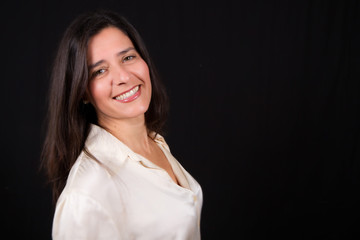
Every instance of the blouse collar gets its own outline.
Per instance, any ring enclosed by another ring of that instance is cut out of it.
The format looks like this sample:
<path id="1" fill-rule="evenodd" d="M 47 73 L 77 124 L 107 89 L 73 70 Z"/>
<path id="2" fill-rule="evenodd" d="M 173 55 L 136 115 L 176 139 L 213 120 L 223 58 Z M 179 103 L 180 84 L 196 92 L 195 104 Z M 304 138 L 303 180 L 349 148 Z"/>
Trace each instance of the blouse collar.
<path id="1" fill-rule="evenodd" d="M 116 172 L 125 163 L 128 158 L 135 161 L 139 162 L 144 160 L 135 153 L 126 145 L 109 132 L 97 125 L 91 124 L 90 128 L 90 132 L 85 143 L 85 150 L 93 156 L 98 161 L 107 166 L 111 170 Z M 156 143 L 169 151 L 169 148 L 164 139 L 160 134 L 155 134 L 153 131 L 150 135 L 151 137 L 155 137 L 155 141 Z"/>

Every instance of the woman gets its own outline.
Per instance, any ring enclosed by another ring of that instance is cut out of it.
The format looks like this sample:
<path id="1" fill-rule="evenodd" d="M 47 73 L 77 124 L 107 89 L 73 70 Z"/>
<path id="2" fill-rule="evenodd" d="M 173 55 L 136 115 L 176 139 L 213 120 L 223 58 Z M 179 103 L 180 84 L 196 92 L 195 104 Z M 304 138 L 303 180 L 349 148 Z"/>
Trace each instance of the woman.
<path id="1" fill-rule="evenodd" d="M 53 187 L 53 193 L 56 204 L 52 234 L 54 239 L 200 239 L 200 215 L 202 204 L 202 193 L 200 185 L 181 166 L 170 153 L 169 148 L 161 134 L 166 114 L 166 96 L 144 44 L 134 27 L 123 18 L 115 13 L 107 11 L 94 11 L 80 16 L 72 22 L 66 31 L 60 44 L 53 68 L 49 107 L 48 128 L 43 154 L 45 166 Z"/>

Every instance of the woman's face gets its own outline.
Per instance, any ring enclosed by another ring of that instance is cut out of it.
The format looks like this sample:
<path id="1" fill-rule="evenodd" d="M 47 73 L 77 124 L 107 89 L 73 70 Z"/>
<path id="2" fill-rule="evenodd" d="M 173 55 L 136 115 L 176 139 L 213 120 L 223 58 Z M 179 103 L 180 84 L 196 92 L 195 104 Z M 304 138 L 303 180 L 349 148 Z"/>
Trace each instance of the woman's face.
<path id="1" fill-rule="evenodd" d="M 88 100 L 92 103 L 96 110 L 99 124 L 105 127 L 114 120 L 124 120 L 138 118 L 144 119 L 144 114 L 147 110 L 149 106 L 151 98 L 151 84 L 149 70 L 146 63 L 135 49 L 130 39 L 120 30 L 114 27 L 107 27 L 102 30 L 96 35 L 90 39 L 87 54 L 88 58 L 89 84 L 87 91 Z"/>

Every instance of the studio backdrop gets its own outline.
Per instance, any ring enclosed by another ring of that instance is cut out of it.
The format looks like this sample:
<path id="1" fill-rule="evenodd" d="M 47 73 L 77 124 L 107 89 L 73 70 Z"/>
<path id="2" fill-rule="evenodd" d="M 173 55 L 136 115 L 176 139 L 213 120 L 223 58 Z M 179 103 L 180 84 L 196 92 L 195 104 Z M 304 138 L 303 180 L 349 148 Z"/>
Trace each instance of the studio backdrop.
<path id="1" fill-rule="evenodd" d="M 59 41 L 66 27 L 80 13 L 98 8 L 115 10 L 125 16 L 139 31 L 148 47 L 170 97 L 170 112 L 165 137 L 174 156 L 198 181 L 203 188 L 204 202 L 201 220 L 202 239 L 354 239 L 359 239 L 360 165 L 360 35 L 360 1 L 319 1 L 315 0 L 277 1 L 256 0 L 252 1 L 124 1 L 116 0 L 94 1 L 14 1 L 1 4 L 2 73 L 1 90 L 1 134 L 2 162 L 1 173 L 2 233 L 10 239 L 50 239 L 53 211 L 50 188 L 39 168 L 51 67 Z"/>

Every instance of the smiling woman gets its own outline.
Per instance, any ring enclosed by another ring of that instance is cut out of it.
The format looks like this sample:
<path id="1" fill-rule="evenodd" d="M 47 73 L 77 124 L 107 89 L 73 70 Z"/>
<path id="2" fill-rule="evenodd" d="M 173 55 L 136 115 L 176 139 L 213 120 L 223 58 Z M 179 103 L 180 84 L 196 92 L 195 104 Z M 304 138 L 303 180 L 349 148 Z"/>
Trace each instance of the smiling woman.
<path id="1" fill-rule="evenodd" d="M 75 19 L 66 31 L 60 45 L 53 69 L 48 116 L 48 128 L 43 153 L 43 165 L 47 172 L 53 188 L 53 194 L 56 206 L 53 224 L 53 239 L 200 239 L 200 218 L 202 203 L 202 191 L 200 186 L 172 155 L 167 144 L 161 135 L 167 109 L 165 91 L 157 75 L 144 44 L 134 27 L 122 17 L 115 13 L 101 10 L 84 14 Z"/>
<path id="2" fill-rule="evenodd" d="M 122 31 L 115 27 L 107 27 L 90 39 L 88 46 L 88 63 L 90 67 L 89 73 L 91 77 L 89 84 L 87 97 L 96 110 L 99 125 L 104 126 L 109 126 L 114 121 L 122 119 L 139 117 L 140 122 L 144 121 L 142 118 L 147 110 L 150 103 L 151 95 L 151 85 L 149 71 L 148 67 L 146 63 L 137 52 L 131 41 Z"/>

